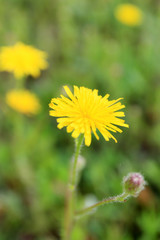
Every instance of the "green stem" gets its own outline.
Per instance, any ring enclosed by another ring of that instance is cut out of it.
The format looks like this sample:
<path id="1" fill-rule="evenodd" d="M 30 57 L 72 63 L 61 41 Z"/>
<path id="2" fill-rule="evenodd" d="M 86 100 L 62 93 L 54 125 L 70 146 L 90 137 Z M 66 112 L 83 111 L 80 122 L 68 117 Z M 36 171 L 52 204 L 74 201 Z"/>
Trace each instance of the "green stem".
<path id="1" fill-rule="evenodd" d="M 71 170 L 71 177 L 70 181 L 69 186 L 73 192 L 75 189 L 76 185 L 77 169 L 77 164 L 78 158 L 80 151 L 83 140 L 83 135 L 80 135 L 80 136 L 77 141 L 76 144 L 76 150 L 74 159 L 73 164 L 73 166 Z"/>
<path id="2" fill-rule="evenodd" d="M 65 221 L 64 236 L 64 240 L 70 240 L 70 238 L 73 226 L 74 212 L 74 202 L 76 185 L 77 175 L 77 165 L 78 157 L 80 153 L 81 146 L 83 141 L 83 135 L 79 135 L 81 136 L 77 139 L 76 146 L 76 150 L 74 160 L 72 165 L 71 168 L 69 184 L 67 191 L 67 201 L 65 217 Z"/>
<path id="3" fill-rule="evenodd" d="M 16 82 L 16 87 L 15 85 L 16 89 L 22 90 L 20 89 L 24 89 L 26 78 L 27 77 L 23 77 L 20 79 L 16 79 L 15 84 Z"/>
<path id="4" fill-rule="evenodd" d="M 88 213 L 94 209 L 95 208 L 103 205 L 108 203 L 119 202 L 125 202 L 126 198 L 130 196 L 128 194 L 124 192 L 125 193 L 123 193 L 120 195 L 108 198 L 101 201 L 91 206 L 81 210 L 77 211 L 75 214 L 76 217 L 79 217 Z"/>

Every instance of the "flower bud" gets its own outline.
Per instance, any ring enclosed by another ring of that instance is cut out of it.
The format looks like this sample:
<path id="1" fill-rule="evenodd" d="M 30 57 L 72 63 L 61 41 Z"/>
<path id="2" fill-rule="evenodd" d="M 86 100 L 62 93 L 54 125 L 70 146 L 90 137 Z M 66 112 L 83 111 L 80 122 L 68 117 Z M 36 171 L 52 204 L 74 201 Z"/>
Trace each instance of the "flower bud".
<path id="1" fill-rule="evenodd" d="M 129 195 L 136 197 L 137 197 L 139 193 L 143 190 L 145 185 L 146 185 L 146 183 L 143 176 L 139 173 L 129 173 L 128 175 L 124 177 L 123 182 L 124 192 L 128 194 Z"/>

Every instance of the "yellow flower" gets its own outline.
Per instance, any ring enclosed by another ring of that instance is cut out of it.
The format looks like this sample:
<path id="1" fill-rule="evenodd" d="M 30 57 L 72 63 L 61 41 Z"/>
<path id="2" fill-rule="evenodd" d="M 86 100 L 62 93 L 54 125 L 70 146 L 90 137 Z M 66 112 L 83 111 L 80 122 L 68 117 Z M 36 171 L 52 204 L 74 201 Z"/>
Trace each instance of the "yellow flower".
<path id="1" fill-rule="evenodd" d="M 106 141 L 109 141 L 110 138 L 113 138 L 117 143 L 117 141 L 109 131 L 116 132 L 121 132 L 123 131 L 114 125 L 124 126 L 122 127 L 128 127 L 128 124 L 125 124 L 123 119 L 119 119 L 118 117 L 125 117 L 124 112 L 117 111 L 126 107 L 120 103 L 121 98 L 114 100 L 110 101 L 108 100 L 109 94 L 107 94 L 103 97 L 98 94 L 98 90 L 93 90 L 83 87 L 78 88 L 77 86 L 74 86 L 74 95 L 67 86 L 63 86 L 69 98 L 67 98 L 62 95 L 61 94 L 61 98 L 53 98 L 48 106 L 54 110 L 50 110 L 50 116 L 58 117 L 57 121 L 59 130 L 60 129 L 67 126 L 67 132 L 72 132 L 72 137 L 77 138 L 80 134 L 84 134 L 85 141 L 85 145 L 89 146 L 91 143 L 91 132 L 93 132 L 98 141 L 99 137 L 96 132 L 96 129 L 102 134 Z"/>
<path id="2" fill-rule="evenodd" d="M 10 90 L 6 95 L 6 102 L 10 107 L 19 112 L 25 114 L 29 115 L 30 114 L 37 114 L 39 112 L 40 108 L 40 104 L 38 99 L 35 94 L 34 94 L 27 90 Z"/>
<path id="3" fill-rule="evenodd" d="M 122 23 L 127 25 L 132 26 L 140 25 L 142 22 L 142 12 L 139 8 L 132 4 L 120 4 L 115 10 L 115 17 Z"/>
<path id="4" fill-rule="evenodd" d="M 15 78 L 19 79 L 27 75 L 30 75 L 36 78 L 40 75 L 40 70 L 45 70 L 48 66 L 46 59 L 47 55 L 46 53 L 35 48 L 31 46 L 18 42 L 15 45 L 7 47 L 1 47 L 0 54 L 0 71 L 5 71 L 12 72 L 15 76 Z"/>

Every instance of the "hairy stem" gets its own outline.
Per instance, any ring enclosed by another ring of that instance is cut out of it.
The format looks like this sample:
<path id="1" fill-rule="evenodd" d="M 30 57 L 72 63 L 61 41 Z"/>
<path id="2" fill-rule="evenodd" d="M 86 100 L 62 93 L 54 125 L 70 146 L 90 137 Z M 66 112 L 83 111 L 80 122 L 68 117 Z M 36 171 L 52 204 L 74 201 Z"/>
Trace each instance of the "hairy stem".
<path id="1" fill-rule="evenodd" d="M 70 240 L 70 238 L 73 226 L 74 214 L 75 198 L 75 194 L 77 175 L 77 164 L 78 158 L 83 140 L 83 135 L 80 135 L 76 143 L 76 147 L 75 156 L 71 167 L 69 183 L 67 191 L 67 201 L 65 217 L 65 221 L 64 236 L 64 240 Z"/>
<path id="2" fill-rule="evenodd" d="M 99 202 L 91 206 L 75 212 L 75 216 L 78 217 L 79 217 L 86 214 L 90 212 L 95 208 L 103 205 L 108 203 L 119 202 L 125 202 L 126 198 L 130 196 L 129 195 L 125 193 L 122 193 L 121 195 L 110 197 Z"/>

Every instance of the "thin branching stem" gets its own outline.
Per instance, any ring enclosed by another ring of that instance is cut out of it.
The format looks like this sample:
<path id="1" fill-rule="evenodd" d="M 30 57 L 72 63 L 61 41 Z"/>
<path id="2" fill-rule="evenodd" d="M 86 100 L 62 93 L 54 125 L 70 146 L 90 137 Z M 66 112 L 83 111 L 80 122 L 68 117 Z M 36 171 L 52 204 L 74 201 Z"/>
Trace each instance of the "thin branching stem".
<path id="1" fill-rule="evenodd" d="M 87 214 L 96 208 L 103 205 L 108 203 L 121 202 L 125 202 L 126 200 L 129 196 L 128 194 L 124 192 L 125 193 L 123 193 L 120 195 L 107 198 L 95 204 L 94 204 L 91 206 L 75 212 L 76 219 L 78 217 L 84 216 L 83 215 Z"/>

